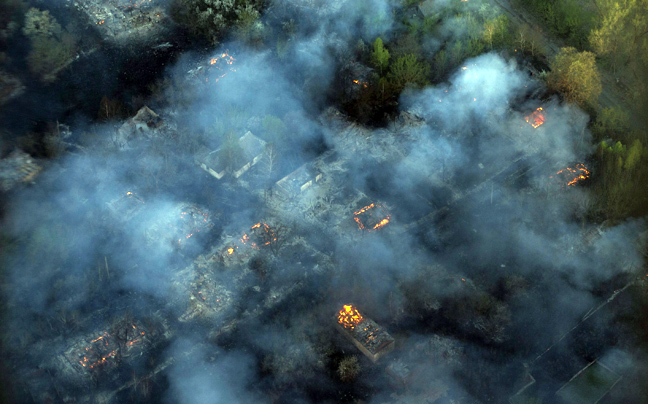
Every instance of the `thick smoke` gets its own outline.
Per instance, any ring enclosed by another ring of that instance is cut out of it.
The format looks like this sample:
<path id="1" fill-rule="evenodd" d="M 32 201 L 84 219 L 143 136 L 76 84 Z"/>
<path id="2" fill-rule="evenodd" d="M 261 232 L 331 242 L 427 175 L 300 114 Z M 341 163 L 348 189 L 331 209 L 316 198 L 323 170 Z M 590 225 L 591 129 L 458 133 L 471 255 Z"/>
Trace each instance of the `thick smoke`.
<path id="1" fill-rule="evenodd" d="M 258 191 L 269 184 L 223 185 L 194 167 L 190 147 L 146 157 L 144 150 L 160 146 L 159 139 L 144 140 L 144 148 L 110 150 L 112 127 L 92 128 L 103 137 L 103 147 L 61 158 L 42 174 L 37 185 L 12 196 L 4 225 L 19 244 L 8 262 L 6 345 L 19 351 L 38 343 L 54 343 L 35 329 L 41 318 L 70 342 L 103 328 L 104 321 L 89 315 L 101 309 L 142 318 L 167 309 L 175 320 L 184 313 L 176 304 L 187 300 L 189 285 L 177 285 L 177 277 L 224 237 L 247 231 L 252 224 L 268 219 L 287 225 L 289 236 L 323 248 L 322 253 L 309 246 L 310 263 L 296 254 L 268 258 L 268 280 L 226 272 L 214 275 L 215 282 L 227 289 L 234 316 L 178 326 L 169 344 L 157 348 L 155 362 L 135 370 L 142 373 L 162 367 L 158 380 L 162 403 L 208 403 L 321 402 L 313 394 L 352 388 L 330 377 L 334 355 L 359 355 L 332 331 L 331 318 L 340 303 L 353 302 L 370 310 L 373 319 L 397 330 L 399 358 L 423 369 L 412 379 L 413 400 L 437 379 L 449 397 L 479 403 L 479 385 L 467 386 L 476 376 L 464 370 L 479 362 L 481 374 L 517 375 L 518 364 L 531 362 L 602 300 L 599 287 L 643 264 L 634 239 L 645 227 L 641 221 L 610 228 L 591 244 L 582 243 L 582 234 L 593 229 L 584 216 L 592 198 L 586 189 L 567 187 L 550 178 L 559 170 L 576 162 L 586 162 L 592 151 L 585 113 L 556 99 L 528 99 L 537 86 L 516 64 L 493 52 L 467 61 L 444 83 L 403 93 L 399 107 L 425 120 L 410 131 L 370 130 L 354 139 L 342 138 L 324 111 L 327 92 L 356 39 L 388 38 L 396 25 L 389 1 L 330 3 L 313 10 L 298 9 L 312 29 L 298 34 L 282 65 L 264 51 L 258 52 L 230 42 L 215 54 L 230 50 L 237 60 L 225 77 L 215 69 L 193 81 L 186 78 L 204 56 L 186 55 L 166 73 L 184 86 L 169 89 L 167 98 L 181 100 L 156 111 L 192 144 L 220 148 L 227 130 L 256 132 L 280 146 L 285 174 L 318 155 L 311 145 L 337 150 L 344 180 L 332 193 L 327 219 L 313 219 L 292 208 L 267 207 Z M 396 230 L 355 235 L 338 214 L 351 214 L 338 195 L 360 191 L 373 200 L 388 201 Z M 355 382 L 376 392 L 367 403 L 390 399 L 383 366 L 365 362 Z M 106 205 L 129 191 L 142 198 L 142 211 L 132 217 L 118 217 Z M 180 215 L 193 205 L 211 217 L 201 233 L 188 238 Z M 622 371 L 640 361 L 624 351 L 605 347 L 595 356 L 612 357 Z M 286 126 L 283 136 L 271 139 L 259 122 L 266 114 L 282 118 Z M 533 130 L 523 118 L 540 106 L 548 116 L 542 129 Z M 494 358 L 490 346 L 513 345 L 511 358 Z M 512 385 L 490 385 L 488 390 L 500 398 L 512 393 Z M 445 23 L 447 37 L 465 35 L 463 27 Z M 31 360 L 44 363 L 51 360 L 41 348 L 33 350 Z M 477 300 L 478 322 L 464 310 Z M 289 3 L 274 5 L 276 14 L 292 10 Z M 400 228 L 428 215 L 428 219 L 404 231 Z M 89 319 L 64 320 L 67 311 Z M 285 395 L 271 398 L 262 394 L 273 389 Z M 564 356 L 577 359 L 579 353 L 568 351 Z M 520 170 L 519 182 L 507 180 Z M 250 286 L 236 291 L 240 282 Z"/>

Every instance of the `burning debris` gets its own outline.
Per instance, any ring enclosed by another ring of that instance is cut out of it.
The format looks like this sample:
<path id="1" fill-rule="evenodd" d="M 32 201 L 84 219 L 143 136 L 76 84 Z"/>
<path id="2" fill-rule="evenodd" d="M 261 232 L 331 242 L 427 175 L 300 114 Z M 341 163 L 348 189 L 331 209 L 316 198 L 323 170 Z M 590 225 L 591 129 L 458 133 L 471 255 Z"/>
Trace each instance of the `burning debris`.
<path id="1" fill-rule="evenodd" d="M 219 70 L 223 72 L 214 80 L 215 83 L 225 76 L 230 72 L 234 72 L 237 70 L 232 67 L 236 59 L 229 54 L 227 49 L 225 52 L 218 56 L 210 59 L 210 67 Z M 208 78 L 205 80 L 208 81 Z"/>
<path id="2" fill-rule="evenodd" d="M 171 213 L 167 214 L 158 215 L 151 219 L 155 221 L 146 227 L 145 233 L 148 244 L 157 243 L 161 240 L 172 243 L 179 247 L 183 247 L 187 241 L 200 233 L 207 233 L 214 225 L 212 220 L 212 216 L 206 209 L 187 203 L 181 203 L 171 209 Z"/>
<path id="3" fill-rule="evenodd" d="M 149 336 L 146 330 L 142 324 L 133 320 L 123 320 L 114 325 L 109 332 L 106 331 L 96 334 L 94 338 L 86 337 L 85 342 L 80 342 L 75 344 L 66 351 L 64 355 L 72 364 L 76 364 L 78 370 L 84 370 L 91 371 L 100 368 L 104 370 L 115 367 L 121 358 L 129 356 L 133 354 L 135 349 L 141 351 L 148 343 Z"/>
<path id="4" fill-rule="evenodd" d="M 368 83 L 366 81 L 354 80 L 353 81 L 354 83 L 358 85 L 362 85 L 365 89 L 366 88 L 368 87 Z"/>
<path id="5" fill-rule="evenodd" d="M 201 210 L 195 206 L 191 206 L 180 213 L 181 225 L 184 231 L 180 230 L 184 233 L 184 239 L 189 239 L 195 234 L 213 227 L 213 223 L 211 221 L 207 212 Z M 180 238 L 178 243 L 182 243 L 182 238 Z"/>
<path id="6" fill-rule="evenodd" d="M 336 317 L 336 326 L 340 332 L 356 346 L 363 353 L 375 363 L 379 358 L 392 351 L 394 347 L 394 340 L 387 331 L 370 319 L 362 316 L 356 308 L 352 305 L 344 305 Z"/>
<path id="7" fill-rule="evenodd" d="M 249 255 L 250 250 L 257 250 L 263 247 L 268 246 L 277 241 L 277 237 L 274 231 L 267 223 L 259 222 L 251 227 L 249 232 L 244 234 L 232 244 L 229 244 L 221 253 L 222 256 L 227 259 L 240 255 L 245 256 Z"/>
<path id="8" fill-rule="evenodd" d="M 555 178 L 562 184 L 569 186 L 575 186 L 579 182 L 589 178 L 591 172 L 582 163 L 578 163 L 572 168 L 568 167 L 557 172 L 555 176 L 550 176 L 550 178 Z"/>
<path id="9" fill-rule="evenodd" d="M 358 211 L 354 212 L 354 219 L 360 230 L 374 231 L 383 227 L 390 222 L 391 217 L 384 205 L 372 203 L 364 207 Z"/>
<path id="10" fill-rule="evenodd" d="M 537 128 L 543 124 L 544 123 L 546 119 L 545 117 L 545 113 L 542 107 L 538 107 L 536 111 L 525 117 L 525 121 L 535 128 Z"/>

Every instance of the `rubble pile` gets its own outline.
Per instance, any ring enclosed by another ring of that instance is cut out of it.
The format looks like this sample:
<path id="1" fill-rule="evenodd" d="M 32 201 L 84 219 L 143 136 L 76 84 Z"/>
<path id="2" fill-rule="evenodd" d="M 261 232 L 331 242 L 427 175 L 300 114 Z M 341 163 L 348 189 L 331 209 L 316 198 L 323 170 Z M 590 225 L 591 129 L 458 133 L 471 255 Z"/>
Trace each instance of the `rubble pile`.
<path id="1" fill-rule="evenodd" d="M 124 39 L 141 39 L 150 34 L 154 34 L 162 30 L 164 24 L 159 24 L 166 19 L 164 4 L 158 0 L 109 0 L 105 1 L 91 0 L 81 0 L 74 3 L 74 8 L 88 16 L 91 23 L 96 25 L 99 31 L 105 39 L 116 41 Z"/>
<path id="2" fill-rule="evenodd" d="M 10 190 L 20 183 L 26 183 L 31 182 L 40 171 L 41 167 L 37 164 L 31 156 L 20 150 L 15 150 L 6 157 L 0 160 L 0 189 L 5 192 Z"/>

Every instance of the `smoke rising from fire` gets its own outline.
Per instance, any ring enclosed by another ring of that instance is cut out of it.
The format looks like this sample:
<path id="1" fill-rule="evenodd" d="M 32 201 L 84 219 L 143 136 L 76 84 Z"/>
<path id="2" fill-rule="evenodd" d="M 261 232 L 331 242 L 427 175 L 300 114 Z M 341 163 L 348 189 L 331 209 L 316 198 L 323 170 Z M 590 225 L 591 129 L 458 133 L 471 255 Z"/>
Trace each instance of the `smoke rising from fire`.
<path id="1" fill-rule="evenodd" d="M 337 388 L 321 359 L 335 350 L 332 340 L 323 340 L 307 326 L 330 322 L 341 302 L 353 302 L 386 328 L 400 327 L 399 339 L 404 353 L 440 335 L 445 340 L 436 342 L 469 368 L 471 361 L 487 363 L 485 373 L 506 373 L 522 362 L 529 362 L 578 321 L 601 297 L 593 292 L 600 285 L 642 264 L 642 258 L 633 239 L 644 229 L 642 221 L 609 228 L 591 244 L 583 244 L 582 233 L 592 225 L 586 224 L 584 213 L 590 204 L 587 188 L 559 190 L 548 179 L 560 166 L 586 161 L 592 150 L 586 125 L 588 117 L 579 109 L 556 100 L 527 99 L 537 85 L 520 68 L 494 52 L 464 62 L 447 82 L 419 90 L 408 89 L 400 99 L 400 109 L 421 116 L 426 122 L 404 135 L 373 129 L 353 150 L 321 119 L 327 89 L 359 36 L 370 42 L 377 35 L 387 36 L 396 24 L 389 1 L 345 2 L 341 7 L 325 4 L 313 11 L 300 10 L 312 31 L 298 33 L 288 52 L 289 57 L 279 65 L 268 53 L 227 44 L 218 53 L 237 48 L 235 70 L 216 82 L 221 73 L 211 71 L 173 96 L 185 102 L 156 111 L 191 140 L 215 149 L 223 144 L 223 134 L 213 129 L 216 122 L 241 133 L 264 130 L 258 120 L 267 114 L 281 118 L 286 126 L 280 145 L 286 173 L 315 158 L 322 148 L 335 149 L 345 159 L 343 187 L 358 188 L 376 204 L 389 200 L 390 222 L 378 231 L 361 233 L 353 221 L 353 212 L 369 204 L 361 204 L 341 213 L 353 225 L 348 230 L 327 229 L 301 212 L 266 209 L 258 195 L 248 195 L 235 186 L 215 186 L 215 180 L 194 167 L 190 153 L 146 159 L 139 152 L 92 150 L 83 155 L 65 156 L 40 178 L 37 186 L 23 191 L 10 201 L 6 223 L 11 235 L 21 242 L 8 267 L 12 287 L 5 291 L 10 308 L 7 345 L 18 351 L 28 340 L 38 318 L 57 319 L 65 311 L 81 311 L 85 315 L 99 309 L 145 317 L 163 308 L 178 318 L 183 311 L 174 306 L 188 291 L 173 286 L 174 277 L 225 235 L 238 235 L 270 216 L 277 223 L 295 225 L 291 232 L 325 247 L 325 254 L 336 266 L 322 275 L 313 263 L 294 256 L 268 258 L 268 269 L 277 275 L 231 295 L 234 309 L 243 322 L 232 326 L 234 337 L 222 343 L 220 334 L 211 339 L 221 320 L 181 327 L 161 356 L 173 363 L 163 371 L 162 401 L 180 403 L 270 402 L 260 391 L 278 386 L 293 389 L 295 402 L 319 402 L 309 392 Z M 493 330 L 497 324 L 473 324 L 468 317 L 427 325 L 429 319 L 454 310 L 453 303 L 498 290 L 500 284 L 518 279 L 522 292 L 509 292 L 513 297 L 495 298 L 485 322 L 502 320 L 503 330 Z M 476 395 L 467 388 L 458 363 L 431 366 L 415 381 L 414 391 L 436 378 L 451 386 L 451 394 L 462 399 Z M 279 298 L 281 288 L 297 283 L 302 290 L 291 295 L 276 310 L 291 311 L 293 299 L 309 311 L 295 312 L 288 323 L 254 316 Z M 117 217 L 105 206 L 130 191 L 149 190 L 141 207 L 132 217 Z M 401 159 L 374 159 L 363 153 L 363 142 L 376 138 L 392 142 Z M 183 226 L 182 208 L 191 205 L 209 214 L 214 228 L 200 228 L 202 234 Z M 167 74 L 181 81 L 203 55 L 186 55 Z M 79 321 L 79 326 L 66 326 L 66 339 L 86 335 L 102 324 L 102 319 Z M 488 343 L 516 345 L 516 356 L 499 361 L 489 357 Z M 542 105 L 547 121 L 535 130 L 523 120 Z M 227 273 L 215 277 L 218 284 L 234 290 L 235 283 Z M 374 370 L 358 375 L 358 382 L 372 387 Z M 390 395 L 385 387 L 373 385 L 378 403 Z M 399 228 L 430 214 L 428 222 L 400 231 Z M 107 288 L 104 300 L 88 302 L 98 288 Z M 110 128 L 94 128 L 110 144 Z M 179 182 L 165 177 L 174 163 Z M 504 397 L 511 386 L 491 386 Z M 424 308 L 419 319 L 412 312 L 416 302 Z M 526 293 L 535 299 L 518 299 L 514 293 Z M 280 14 L 290 3 L 274 5 Z M 302 378 L 297 383 L 290 378 L 296 373 Z"/>

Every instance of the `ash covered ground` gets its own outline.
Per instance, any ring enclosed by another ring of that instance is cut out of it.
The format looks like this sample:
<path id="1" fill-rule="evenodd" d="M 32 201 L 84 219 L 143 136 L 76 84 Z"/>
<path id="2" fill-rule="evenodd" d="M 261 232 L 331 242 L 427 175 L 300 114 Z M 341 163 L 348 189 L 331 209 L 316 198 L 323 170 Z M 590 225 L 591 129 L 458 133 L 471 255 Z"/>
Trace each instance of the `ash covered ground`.
<path id="1" fill-rule="evenodd" d="M 567 403 L 581 392 L 569 381 L 587 367 L 601 369 L 598 385 L 605 403 L 645 402 L 648 362 L 639 340 L 645 336 L 648 273 L 645 266 L 646 226 L 642 219 L 603 224 L 588 215 L 592 202 L 588 184 L 598 172 L 590 163 L 594 152 L 586 112 L 548 93 L 527 67 L 525 59 L 494 51 L 461 61 L 433 84 L 409 88 L 362 123 L 351 115 L 368 91 L 380 91 L 369 62 L 358 57 L 358 50 L 377 37 L 399 35 L 401 6 L 382 0 L 340 3 L 277 1 L 268 6 L 262 21 L 267 30 L 287 16 L 299 21 L 280 58 L 270 50 L 227 40 L 216 49 L 184 51 L 163 73 L 157 95 L 129 118 L 100 123 L 74 117 L 65 135 L 54 139 L 62 151 L 56 158 L 36 160 L 39 169 L 22 174 L 8 159 L 2 216 L 2 367 L 6 402 L 46 403 Z M 373 362 L 339 331 L 334 319 L 343 306 L 351 303 L 394 341 L 394 349 Z M 447 38 L 466 34 L 449 17 L 425 46 L 426 52 L 436 53 Z M 117 20 L 110 20 L 110 40 L 128 41 Z M 457 4 L 438 2 L 438 12 L 450 12 Z"/>

